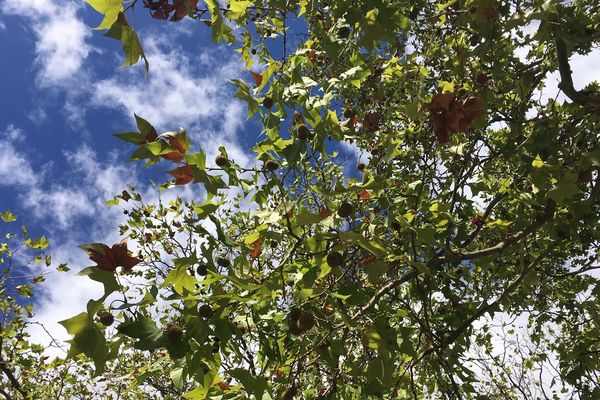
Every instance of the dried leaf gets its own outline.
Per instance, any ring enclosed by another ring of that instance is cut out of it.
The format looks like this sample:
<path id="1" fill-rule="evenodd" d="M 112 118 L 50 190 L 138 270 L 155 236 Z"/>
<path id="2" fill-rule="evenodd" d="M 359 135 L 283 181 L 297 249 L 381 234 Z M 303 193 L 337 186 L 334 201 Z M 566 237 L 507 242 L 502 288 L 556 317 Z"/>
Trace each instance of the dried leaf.
<path id="1" fill-rule="evenodd" d="M 259 74 L 252 71 L 250 71 L 250 73 L 255 81 L 257 87 L 262 85 L 263 79 L 263 78 L 262 74 Z"/>
<path id="2" fill-rule="evenodd" d="M 184 166 L 168 171 L 169 174 L 176 178 L 176 185 L 185 185 L 193 181 L 194 177 L 194 171 L 191 166 L 186 164 Z"/>
<path id="3" fill-rule="evenodd" d="M 259 237 L 259 239 L 254 242 L 253 242 L 252 246 L 253 248 L 250 254 L 250 256 L 252 260 L 256 260 L 260 255 L 262 253 L 261 244 L 262 241 Z"/>
<path id="4" fill-rule="evenodd" d="M 370 193 L 366 190 L 362 190 L 362 191 L 358 193 L 359 198 L 362 200 L 370 200 L 371 198 L 371 197 Z"/>
<path id="5" fill-rule="evenodd" d="M 111 247 L 102 243 L 93 243 L 82 247 L 88 254 L 90 259 L 96 263 L 98 268 L 106 271 L 115 272 L 117 267 L 120 266 L 127 270 L 131 270 L 136 265 L 142 261 L 136 257 L 130 256 L 127 247 L 127 240 L 125 239 Z"/>

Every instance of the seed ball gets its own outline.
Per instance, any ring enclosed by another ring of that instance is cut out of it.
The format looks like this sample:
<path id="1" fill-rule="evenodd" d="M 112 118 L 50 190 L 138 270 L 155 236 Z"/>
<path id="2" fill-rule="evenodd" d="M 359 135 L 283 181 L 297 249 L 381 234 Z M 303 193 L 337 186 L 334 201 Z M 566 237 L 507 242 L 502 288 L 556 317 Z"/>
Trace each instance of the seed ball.
<path id="1" fill-rule="evenodd" d="M 351 108 L 345 108 L 343 114 L 344 117 L 349 119 L 355 116 L 356 114 L 356 112 Z"/>
<path id="2" fill-rule="evenodd" d="M 199 316 L 206 319 L 210 318 L 213 314 L 213 311 L 211 306 L 207 304 L 204 304 L 199 307 L 198 312 Z"/>
<path id="3" fill-rule="evenodd" d="M 226 167 L 230 165 L 228 158 L 221 154 L 215 158 L 215 162 L 217 166 L 222 167 Z"/>
<path id="4" fill-rule="evenodd" d="M 313 328 L 315 324 L 315 319 L 313 315 L 309 313 L 305 312 L 303 312 L 298 320 L 298 325 L 299 329 L 303 332 L 306 332 Z"/>
<path id="5" fill-rule="evenodd" d="M 338 216 L 342 217 L 343 218 L 349 217 L 354 211 L 354 207 L 349 203 L 346 202 L 341 204 L 338 210 Z"/>
<path id="6" fill-rule="evenodd" d="M 312 138 L 312 134 L 310 130 L 306 125 L 302 124 L 297 127 L 297 135 L 298 139 L 303 140 L 308 140 Z"/>
<path id="7" fill-rule="evenodd" d="M 483 73 L 479 73 L 476 78 L 476 83 L 483 86 L 487 85 L 489 82 L 490 78 L 487 74 Z"/>
<path id="8" fill-rule="evenodd" d="M 281 397 L 282 400 L 293 400 L 297 393 L 297 389 L 294 387 L 290 387 L 284 391 Z"/>
<path id="9" fill-rule="evenodd" d="M 231 263 L 230 263 L 229 259 L 222 257 L 218 257 L 216 260 L 216 262 L 218 266 L 226 268 L 230 266 Z"/>
<path id="10" fill-rule="evenodd" d="M 583 183 L 587 183 L 591 182 L 593 178 L 593 174 L 591 169 L 586 169 L 588 170 L 583 170 L 579 172 L 578 177 L 579 182 Z"/>
<path id="11" fill-rule="evenodd" d="M 279 168 L 279 164 L 275 161 L 271 160 L 268 160 L 265 164 L 266 171 L 267 170 L 273 172 L 275 171 Z"/>
<path id="12" fill-rule="evenodd" d="M 334 251 L 332 251 L 327 255 L 326 260 L 328 265 L 332 267 L 336 267 L 341 265 L 343 261 L 343 256 L 340 252 Z"/>
<path id="13" fill-rule="evenodd" d="M 114 317 L 111 313 L 107 312 L 103 312 L 103 313 L 99 315 L 99 320 L 102 325 L 107 326 L 111 326 L 114 322 Z"/>
<path id="14" fill-rule="evenodd" d="M 270 97 L 265 97 L 265 98 L 262 103 L 265 108 L 270 109 L 273 107 L 274 103 L 272 98 Z"/>
<path id="15" fill-rule="evenodd" d="M 172 341 L 180 341 L 183 337 L 183 330 L 180 326 L 176 325 L 169 325 L 166 329 L 166 334 L 168 338 Z"/>
<path id="16" fill-rule="evenodd" d="M 340 39 L 347 39 L 349 36 L 351 32 L 351 30 L 349 26 L 343 26 L 338 29 L 337 34 Z"/>
<path id="17" fill-rule="evenodd" d="M 201 264 L 197 267 L 196 271 L 198 275 L 202 276 L 206 276 L 208 272 L 207 267 L 206 265 L 202 264 Z"/>

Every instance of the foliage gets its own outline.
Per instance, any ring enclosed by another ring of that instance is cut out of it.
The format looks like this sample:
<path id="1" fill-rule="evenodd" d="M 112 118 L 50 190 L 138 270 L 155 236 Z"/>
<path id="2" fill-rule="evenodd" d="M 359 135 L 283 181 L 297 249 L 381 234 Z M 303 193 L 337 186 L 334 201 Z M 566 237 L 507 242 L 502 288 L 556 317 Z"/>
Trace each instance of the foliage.
<path id="1" fill-rule="evenodd" d="M 158 134 L 150 122 L 136 116 L 138 131 L 116 135 L 136 146 L 130 159 L 174 163 L 173 180 L 162 186 L 201 184 L 206 194 L 203 200 L 147 204 L 132 187 L 114 199 L 129 203 L 129 219 L 120 232 L 139 245 L 134 255 L 120 254 L 141 264 L 99 263 L 83 272 L 105 285 L 105 297 L 88 302 L 88 311 L 62 323 L 74 336 L 70 353 L 91 357 L 99 374 L 108 362 L 128 354 L 150 354 L 162 367 L 145 370 L 137 379 L 150 382 L 169 375 L 173 384 L 160 390 L 164 398 L 210 399 L 521 398 L 549 396 L 588 399 L 599 398 L 599 290 L 596 276 L 599 232 L 598 131 L 600 95 L 595 84 L 576 91 L 568 60 L 572 54 L 587 54 L 599 41 L 599 2 L 452 0 L 448 2 L 367 0 L 231 0 L 225 7 L 215 0 L 122 2 L 94 0 L 88 2 L 105 16 L 100 28 L 115 30 L 126 9 L 147 7 L 154 18 L 176 22 L 186 15 L 210 26 L 212 38 L 236 46 L 254 81 L 234 80 L 238 98 L 248 104 L 248 116 L 260 119 L 265 137 L 255 147 L 256 167 L 239 166 L 224 149 L 214 162 L 192 145 L 185 131 Z M 492 318 L 525 318 L 528 345 L 513 352 L 510 340 L 498 342 Z M 566 102 L 540 100 L 547 74 L 557 70 Z M 144 56 L 137 36 L 109 34 L 122 40 L 129 65 Z M 341 155 L 343 142 L 370 156 L 359 167 Z M 94 318 L 107 310 L 114 315 L 116 330 L 105 330 Z M 291 34 L 299 29 L 304 40 L 292 46 Z M 111 249 L 101 243 L 91 261 Z M 502 356 L 522 360 L 520 369 Z"/>

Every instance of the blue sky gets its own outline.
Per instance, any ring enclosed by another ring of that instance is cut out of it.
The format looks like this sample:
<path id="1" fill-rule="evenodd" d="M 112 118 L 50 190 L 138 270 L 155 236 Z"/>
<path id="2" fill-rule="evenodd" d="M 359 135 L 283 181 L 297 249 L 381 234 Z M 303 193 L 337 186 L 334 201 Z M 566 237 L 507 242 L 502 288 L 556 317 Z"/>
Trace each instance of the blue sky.
<path id="1" fill-rule="evenodd" d="M 113 137 L 112 133 L 134 128 L 133 112 L 153 122 L 160 132 L 185 127 L 196 144 L 200 143 L 211 161 L 222 143 L 237 162 L 248 165 L 254 162 L 250 148 L 258 139 L 261 130 L 256 120 L 246 121 L 246 106 L 233 97 L 234 87 L 228 81 L 233 78 L 251 79 L 233 48 L 210 43 L 210 28 L 187 18 L 175 24 L 155 20 L 139 13 L 133 22 L 140 35 L 151 65 L 148 80 L 141 65 L 126 69 L 120 68 L 122 57 L 119 43 L 92 29 L 100 20 L 100 15 L 80 0 L 0 0 L 0 69 L 4 76 L 0 83 L 0 210 L 11 209 L 31 231 L 48 236 L 55 263 L 68 262 L 74 273 L 89 265 L 87 257 L 76 245 L 96 241 L 112 243 L 118 240 L 118 224 L 124 220 L 123 209 L 106 207 L 103 203 L 125 188 L 126 183 L 133 183 L 150 200 L 157 195 L 147 181 L 152 176 L 162 183 L 166 178 L 164 172 L 172 166 L 164 164 L 148 171 L 139 164 L 128 164 L 127 159 L 132 148 Z M 86 300 L 99 293 L 100 288 L 88 280 L 70 274 L 51 273 L 47 277 L 38 306 L 37 320 L 48 325 L 50 331 L 59 338 L 66 338 L 65 331 L 55 322 L 84 310 Z M 203 196 L 200 187 L 190 187 L 168 192 L 167 196 L 183 195 L 189 198 Z M 34 339 L 44 340 L 42 332 L 34 332 Z"/>

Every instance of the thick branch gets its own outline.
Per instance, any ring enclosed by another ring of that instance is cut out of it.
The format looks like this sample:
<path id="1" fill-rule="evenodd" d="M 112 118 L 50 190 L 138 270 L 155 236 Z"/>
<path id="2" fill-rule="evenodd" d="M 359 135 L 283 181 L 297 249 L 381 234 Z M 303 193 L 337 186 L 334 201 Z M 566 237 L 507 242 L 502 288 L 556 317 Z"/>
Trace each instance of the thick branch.
<path id="1" fill-rule="evenodd" d="M 573 84 L 572 73 L 569 62 L 569 56 L 566 44 L 562 38 L 560 38 L 557 28 L 555 26 L 552 30 L 555 42 L 559 70 L 561 81 L 558 86 L 573 102 L 582 105 L 589 105 L 600 106 L 600 97 L 584 93 L 575 89 Z"/>
<path id="2" fill-rule="evenodd" d="M 526 276 L 555 248 L 552 246 L 539 254 L 531 263 L 524 267 L 520 274 L 513 280 L 497 298 L 496 300 L 490 303 L 486 303 L 482 306 L 443 342 L 443 347 L 451 344 L 473 323 L 501 302 L 518 287 Z"/>
<path id="3" fill-rule="evenodd" d="M 352 318 L 353 321 L 355 321 L 359 318 L 366 312 L 376 305 L 382 297 L 395 288 L 408 281 L 416 277 L 419 273 L 415 268 L 405 274 L 389 282 L 384 286 L 370 299 L 368 303 L 361 308 Z"/>
<path id="4" fill-rule="evenodd" d="M 553 218 L 555 207 L 555 203 L 549 202 L 546 207 L 544 213 L 538 217 L 529 225 L 522 230 L 508 237 L 494 246 L 487 248 L 470 252 L 458 253 L 453 253 L 432 258 L 427 264 L 428 267 L 437 268 L 446 263 L 453 262 L 460 262 L 464 260 L 472 260 L 495 254 L 500 253 L 513 244 L 536 231 L 539 227 Z M 411 280 L 420 274 L 418 270 L 414 269 L 389 282 L 378 290 L 375 294 L 352 318 L 353 322 L 357 320 L 378 303 L 381 298 L 394 289 L 402 284 Z"/>
<path id="5" fill-rule="evenodd" d="M 25 398 L 27 398 L 27 391 L 24 390 L 12 372 L 8 367 L 6 363 L 2 357 L 1 351 L 2 347 L 2 339 L 0 336 L 0 369 L 6 376 L 10 382 L 13 387 Z M 0 332 L 3 328 L 0 324 Z"/>
<path id="6" fill-rule="evenodd" d="M 441 255 L 432 259 L 428 262 L 428 266 L 433 267 L 438 267 L 446 263 L 456 262 L 460 262 L 464 260 L 472 260 L 481 258 L 500 253 L 510 246 L 516 243 L 525 237 L 533 233 L 541 226 L 552 219 L 554 213 L 555 205 L 552 201 L 546 206 L 544 214 L 536 218 L 531 224 L 495 245 L 490 247 L 470 252 L 451 253 L 445 255 Z"/>
<path id="7" fill-rule="evenodd" d="M 0 358 L 0 370 L 6 375 L 10 382 L 13 387 L 25 398 L 27 398 L 27 392 L 23 389 L 18 381 L 10 369 L 7 367 L 5 362 Z"/>

